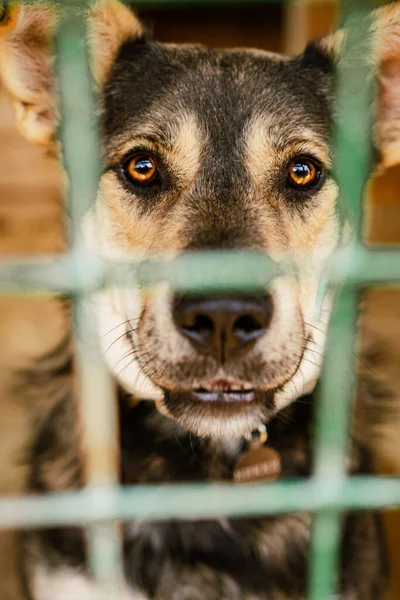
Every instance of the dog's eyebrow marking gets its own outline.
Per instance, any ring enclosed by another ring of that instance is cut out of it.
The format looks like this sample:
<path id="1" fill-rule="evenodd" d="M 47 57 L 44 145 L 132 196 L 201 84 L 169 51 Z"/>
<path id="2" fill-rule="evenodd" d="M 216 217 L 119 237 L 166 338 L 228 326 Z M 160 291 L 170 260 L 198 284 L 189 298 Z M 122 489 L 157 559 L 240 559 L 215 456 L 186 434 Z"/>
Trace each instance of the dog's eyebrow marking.
<path id="1" fill-rule="evenodd" d="M 254 116 L 249 122 L 244 132 L 244 158 L 247 169 L 256 183 L 263 181 L 267 170 L 271 167 L 276 166 L 277 161 L 288 160 L 295 155 L 308 154 L 316 157 L 329 168 L 331 167 L 331 159 L 328 148 L 322 137 L 307 127 L 297 127 L 294 135 L 286 134 L 284 127 L 273 118 L 264 114 Z"/>
<path id="2" fill-rule="evenodd" d="M 128 122 L 124 133 L 117 136 L 113 136 L 107 143 L 107 154 L 118 157 L 122 157 L 127 154 L 130 150 L 136 146 L 142 145 L 155 148 L 162 147 L 168 150 L 171 146 L 174 138 L 175 128 L 171 123 L 163 123 L 159 126 L 158 122 L 150 121 L 132 125 Z"/>
<path id="3" fill-rule="evenodd" d="M 205 134 L 202 130 L 195 114 L 191 113 L 185 113 L 178 118 L 168 123 L 160 119 L 162 126 L 155 121 L 140 124 L 129 133 L 125 133 L 115 138 L 107 148 L 107 152 L 112 158 L 113 165 L 136 148 L 147 149 L 151 151 L 155 151 L 163 156 L 167 162 L 172 163 L 173 167 L 184 177 L 193 177 L 197 171 L 205 143 Z"/>
<path id="4" fill-rule="evenodd" d="M 205 135 L 201 129 L 195 114 L 188 114 L 180 121 L 179 126 L 169 157 L 171 161 L 175 163 L 175 168 L 182 175 L 188 179 L 193 179 L 198 170 L 206 141 Z"/>

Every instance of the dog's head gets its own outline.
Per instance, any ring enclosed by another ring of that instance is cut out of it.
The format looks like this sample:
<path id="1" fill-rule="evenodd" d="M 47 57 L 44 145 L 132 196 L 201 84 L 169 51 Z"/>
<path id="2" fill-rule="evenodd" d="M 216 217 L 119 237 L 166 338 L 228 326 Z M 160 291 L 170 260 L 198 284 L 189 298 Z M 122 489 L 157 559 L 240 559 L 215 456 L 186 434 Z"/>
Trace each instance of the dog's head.
<path id="1" fill-rule="evenodd" d="M 103 294 L 97 305 L 106 354 L 124 386 L 137 395 L 161 400 L 161 409 L 189 429 L 201 435 L 239 436 L 258 426 L 289 401 L 312 389 L 318 377 L 329 310 L 329 298 L 318 312 L 316 302 L 325 262 L 337 244 L 339 231 L 336 203 L 339 190 L 332 174 L 333 75 L 343 32 L 311 45 L 301 56 L 291 58 L 254 50 L 217 50 L 200 46 L 159 44 L 148 40 L 142 26 L 131 11 L 115 1 L 98 3 L 92 13 L 90 42 L 93 54 L 93 69 L 101 100 L 104 166 L 97 203 L 87 222 L 88 236 L 99 254 L 110 257 L 145 257 L 159 252 L 171 255 L 206 249 L 253 249 L 263 251 L 275 261 L 287 256 L 300 265 L 295 278 L 279 276 L 263 294 L 190 295 L 173 293 L 165 284 L 147 290 L 113 289 Z M 40 9 L 32 9 L 16 18 L 16 28 L 4 38 L 1 59 L 5 81 L 15 100 L 20 127 L 28 137 L 48 144 L 53 137 L 56 120 L 50 76 L 51 62 L 48 51 L 49 13 Z M 383 41 L 379 46 L 381 70 L 379 119 L 375 139 L 381 162 L 386 166 L 397 162 L 400 154 L 400 6 L 395 5 L 380 12 L 374 22 Z"/>

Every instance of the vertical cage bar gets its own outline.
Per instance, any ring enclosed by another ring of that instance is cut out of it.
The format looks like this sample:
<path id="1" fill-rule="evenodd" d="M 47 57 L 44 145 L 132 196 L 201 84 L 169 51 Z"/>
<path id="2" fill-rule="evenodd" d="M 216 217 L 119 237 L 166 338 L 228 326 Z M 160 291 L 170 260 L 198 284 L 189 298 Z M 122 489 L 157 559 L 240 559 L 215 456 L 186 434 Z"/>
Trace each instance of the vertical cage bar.
<path id="1" fill-rule="evenodd" d="M 327 600 L 336 597 L 333 591 L 337 585 L 338 559 L 338 555 L 337 550 L 340 544 L 341 530 L 341 521 L 340 514 L 336 511 L 319 511 L 314 518 L 312 528 L 313 544 L 311 558 L 310 591 L 310 600 Z"/>
<path id="2" fill-rule="evenodd" d="M 372 157 L 371 131 L 374 117 L 373 102 L 375 91 L 375 71 L 373 67 L 374 50 L 370 13 L 373 5 L 373 0 L 341 0 L 341 10 L 348 33 L 344 39 L 337 64 L 337 82 L 334 112 L 335 138 L 335 174 L 340 187 L 339 209 L 344 217 L 350 220 L 355 241 L 361 244 L 363 215 L 362 208 L 362 199 L 364 187 L 371 173 Z"/>
<path id="3" fill-rule="evenodd" d="M 320 486 L 337 486 L 345 475 L 348 444 L 348 423 L 351 418 L 351 409 L 355 375 L 355 362 L 354 345 L 358 308 L 359 294 L 354 290 L 343 290 L 339 297 L 331 320 L 330 333 L 328 337 L 329 342 L 321 386 L 315 437 L 315 476 L 320 482 Z M 326 600 L 332 597 L 337 583 L 336 578 L 340 537 L 340 512 L 326 511 L 316 515 L 313 522 L 310 564 L 310 600 Z"/>
<path id="4" fill-rule="evenodd" d="M 344 477 L 346 472 L 346 460 L 348 452 L 348 424 L 351 417 L 351 408 L 355 379 L 355 352 L 354 345 L 356 334 L 358 313 L 359 295 L 358 291 L 345 289 L 338 295 L 336 306 L 332 315 L 329 336 L 329 342 L 321 384 L 315 436 L 315 478 L 326 478 L 334 485 Z"/>
<path id="5" fill-rule="evenodd" d="M 373 89 L 371 73 L 371 55 L 372 43 L 369 28 L 369 19 L 365 18 L 371 5 L 368 0 L 355 0 L 351 2 L 342 2 L 342 11 L 348 31 L 344 41 L 338 66 L 338 83 L 335 106 L 336 120 L 336 143 L 335 172 L 340 188 L 339 208 L 342 218 L 342 225 L 349 221 L 353 231 L 354 247 L 361 246 L 363 189 L 371 168 L 371 149 L 370 130 Z M 315 435 L 315 478 L 325 485 L 337 486 L 346 476 L 346 462 L 348 451 L 348 436 L 355 377 L 355 366 L 354 350 L 358 312 L 359 294 L 357 289 L 342 289 L 338 295 L 331 321 L 327 352 L 321 383 Z M 333 597 L 337 586 L 338 563 L 341 534 L 341 514 L 336 511 L 323 511 L 315 516 L 313 524 L 310 560 L 309 595 L 311 600 L 327 600 Z"/>
<path id="6" fill-rule="evenodd" d="M 101 163 L 95 117 L 96 112 L 86 49 L 86 30 L 83 12 L 77 8 L 63 10 L 61 24 L 57 40 L 61 122 L 61 135 L 63 158 L 69 181 L 68 196 L 68 209 L 71 225 L 71 255 L 74 259 L 75 276 L 84 282 L 89 274 L 81 269 L 81 259 L 85 252 L 80 236 L 80 222 L 87 209 L 95 200 Z M 76 355 L 80 385 L 80 408 L 87 486 L 114 486 L 117 482 L 117 453 L 118 443 L 116 429 L 117 421 L 116 416 L 115 395 L 111 378 L 97 344 L 95 327 L 87 306 L 88 296 L 84 294 L 74 300 L 74 326 L 76 334 Z M 89 563 L 95 579 L 100 583 L 104 598 L 113 599 L 117 597 L 121 582 L 121 561 L 118 531 L 115 523 L 104 523 L 87 527 L 87 534 Z"/>

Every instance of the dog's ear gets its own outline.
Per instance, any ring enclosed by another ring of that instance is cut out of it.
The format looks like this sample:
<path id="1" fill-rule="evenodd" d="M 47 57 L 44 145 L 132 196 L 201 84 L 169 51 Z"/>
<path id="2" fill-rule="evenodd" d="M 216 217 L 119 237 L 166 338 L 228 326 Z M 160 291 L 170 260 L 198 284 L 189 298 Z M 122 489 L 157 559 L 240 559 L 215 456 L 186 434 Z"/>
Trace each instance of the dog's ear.
<path id="1" fill-rule="evenodd" d="M 371 69 L 376 71 L 378 86 L 377 122 L 375 134 L 375 140 L 381 159 L 380 167 L 385 168 L 400 163 L 400 3 L 395 3 L 377 10 L 370 16 L 369 27 L 373 36 L 372 47 L 376 54 L 376 61 L 371 55 Z M 316 44 L 318 48 L 324 55 L 329 57 L 335 62 L 346 59 L 341 57 L 341 51 L 343 47 L 346 35 L 346 30 L 341 30 L 320 40 Z"/>
<path id="2" fill-rule="evenodd" d="M 92 57 L 92 68 L 95 79 L 100 85 L 105 82 L 115 60 L 119 50 L 123 43 L 129 40 L 140 42 L 144 41 L 146 36 L 145 31 L 141 23 L 130 9 L 117 0 L 98 0 L 92 8 L 89 23 L 89 40 Z"/>
<path id="3" fill-rule="evenodd" d="M 8 9 L 0 13 L 0 73 L 5 86 L 12 98 L 15 108 L 17 125 L 22 134 L 30 140 L 48 146 L 52 144 L 58 123 L 53 73 L 52 37 L 57 24 L 57 15 L 52 9 L 41 7 L 20 7 L 11 3 Z M 95 79 L 100 86 L 104 83 L 121 46 L 127 39 L 144 40 L 144 31 L 140 23 L 132 11 L 117 0 L 100 0 L 90 6 L 89 21 L 89 45 L 91 56 L 91 64 Z"/>
<path id="4" fill-rule="evenodd" d="M 52 31 L 55 25 L 55 15 L 50 9 L 41 7 L 22 8 L 12 3 L 7 9 L 3 9 L 0 22 L 0 71 L 4 85 L 11 95 L 15 109 L 17 125 L 20 131 L 29 139 L 37 143 L 49 145 L 53 138 L 56 121 L 52 77 L 52 58 L 51 45 Z"/>

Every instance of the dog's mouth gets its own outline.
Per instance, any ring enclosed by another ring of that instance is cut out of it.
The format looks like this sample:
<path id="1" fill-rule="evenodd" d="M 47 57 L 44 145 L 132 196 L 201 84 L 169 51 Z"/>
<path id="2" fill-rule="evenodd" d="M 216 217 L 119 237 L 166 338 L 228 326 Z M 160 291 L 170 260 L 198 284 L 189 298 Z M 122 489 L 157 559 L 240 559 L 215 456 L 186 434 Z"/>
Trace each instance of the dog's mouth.
<path id="1" fill-rule="evenodd" d="M 274 390 L 265 391 L 257 390 L 248 383 L 221 381 L 207 382 L 190 389 L 176 390 L 165 390 L 162 405 L 162 409 L 166 415 L 174 419 L 183 426 L 198 435 L 207 437 L 211 436 L 220 437 L 238 437 L 248 433 L 269 420 L 274 413 Z"/>
<path id="2" fill-rule="evenodd" d="M 225 404 L 248 403 L 254 401 L 256 397 L 256 391 L 249 383 L 240 381 L 234 381 L 226 379 L 216 379 L 205 382 L 201 387 L 190 390 L 189 393 L 195 401 L 207 403 L 218 403 Z"/>
<path id="3" fill-rule="evenodd" d="M 221 405 L 222 410 L 225 407 L 229 412 L 229 406 L 232 405 L 232 411 L 235 411 L 239 404 L 247 405 L 268 399 L 269 401 L 273 399 L 275 391 L 271 390 L 266 391 L 257 389 L 249 382 L 222 377 L 224 378 L 215 378 L 204 381 L 199 385 L 193 385 L 193 387 L 183 387 L 182 389 L 164 390 L 165 396 L 170 402 L 176 401 L 178 402 L 184 399 L 191 405 L 196 404 L 204 404 L 204 408 L 207 409 L 207 405 Z"/>

